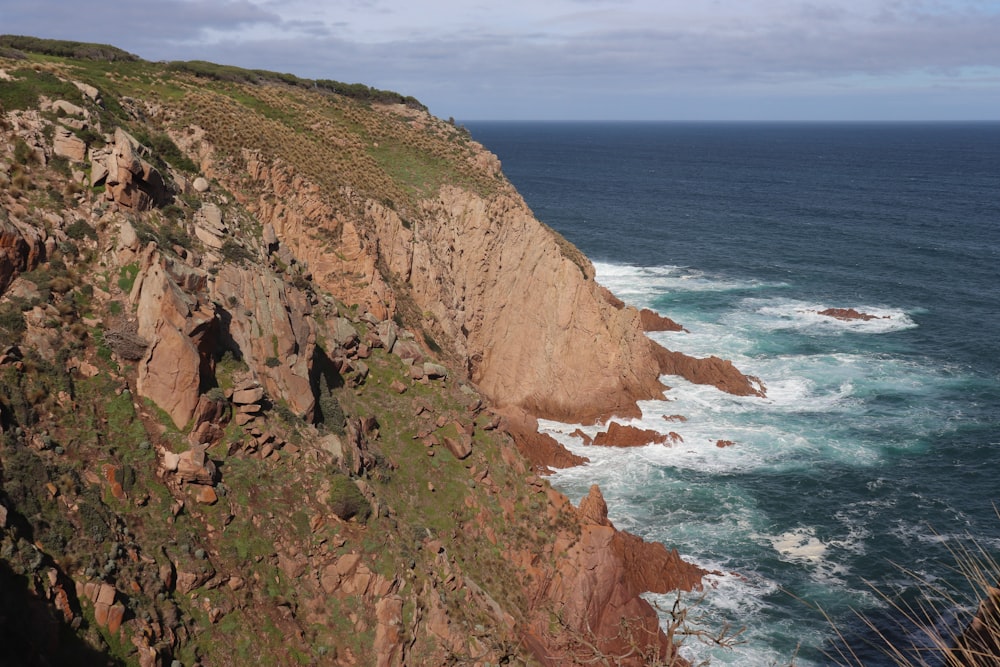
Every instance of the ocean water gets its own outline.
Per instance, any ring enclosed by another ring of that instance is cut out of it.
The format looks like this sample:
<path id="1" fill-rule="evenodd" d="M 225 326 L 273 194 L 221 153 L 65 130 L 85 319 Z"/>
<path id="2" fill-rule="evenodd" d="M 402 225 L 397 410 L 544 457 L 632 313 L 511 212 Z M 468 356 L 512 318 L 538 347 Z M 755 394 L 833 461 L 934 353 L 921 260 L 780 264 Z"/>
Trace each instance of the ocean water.
<path id="1" fill-rule="evenodd" d="M 591 464 L 557 473 L 551 481 L 577 502 L 595 481 L 602 487 L 616 526 L 676 548 L 687 558 L 715 572 L 703 597 L 687 596 L 703 628 L 744 627 L 741 644 L 725 650 L 689 639 L 684 650 L 689 658 L 740 666 L 838 664 L 837 647 L 847 644 L 865 666 L 894 664 L 877 649 L 878 633 L 857 618 L 858 611 L 895 642 L 927 643 L 881 595 L 904 602 L 921 596 L 922 580 L 966 589 L 949 553 L 972 537 L 995 558 L 1000 552 L 1000 480 L 1000 124 L 836 124 L 526 123 L 468 122 L 472 135 L 494 152 L 538 218 L 564 234 L 594 260 L 600 281 L 628 303 L 657 310 L 683 324 L 689 332 L 651 334 L 662 345 L 697 356 L 720 355 L 766 383 L 767 398 L 736 397 L 667 376 L 668 400 L 643 403 L 639 427 L 679 433 L 683 443 L 624 450 L 588 447 L 571 434 L 578 425 L 546 422 L 541 426 L 572 450 L 590 457 Z M 816 313 L 830 307 L 854 308 L 878 319 L 842 322 Z M 666 610 L 674 600 L 650 598 Z"/>

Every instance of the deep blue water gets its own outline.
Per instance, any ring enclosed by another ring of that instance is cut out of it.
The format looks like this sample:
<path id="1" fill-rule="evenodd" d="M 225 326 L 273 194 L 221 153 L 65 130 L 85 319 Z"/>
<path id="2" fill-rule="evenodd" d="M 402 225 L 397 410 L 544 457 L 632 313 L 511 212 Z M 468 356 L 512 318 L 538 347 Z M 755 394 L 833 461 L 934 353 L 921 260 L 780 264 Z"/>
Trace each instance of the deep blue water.
<path id="1" fill-rule="evenodd" d="M 835 631 L 815 606 L 820 604 L 865 666 L 893 663 L 865 645 L 875 637 L 850 611 L 857 608 L 897 641 L 905 640 L 893 627 L 899 616 L 877 591 L 913 599 L 921 593 L 920 578 L 952 580 L 950 551 L 974 536 L 993 557 L 1000 553 L 1000 483 L 1000 124 L 823 124 L 467 123 L 473 137 L 491 149 L 539 219 L 563 233 L 596 262 L 599 280 L 628 302 L 658 310 L 685 325 L 690 333 L 654 334 L 665 346 L 699 356 L 722 355 L 767 384 L 768 398 L 735 398 L 670 377 L 669 401 L 643 404 L 642 426 L 680 433 L 685 442 L 671 447 L 597 451 L 569 435 L 576 425 L 544 424 L 562 442 L 593 459 L 590 465 L 559 473 L 553 481 L 576 501 L 593 481 L 601 484 L 617 525 L 675 548 L 703 566 L 722 571 L 699 606 L 707 624 L 747 625 L 746 643 L 727 651 L 689 644 L 688 655 L 736 665 L 834 664 Z M 867 322 L 843 322 L 816 314 L 828 307 L 852 307 L 879 317 Z M 718 438 L 737 442 L 732 448 L 714 447 Z M 687 422 L 665 422 L 674 413 L 688 416 Z"/>

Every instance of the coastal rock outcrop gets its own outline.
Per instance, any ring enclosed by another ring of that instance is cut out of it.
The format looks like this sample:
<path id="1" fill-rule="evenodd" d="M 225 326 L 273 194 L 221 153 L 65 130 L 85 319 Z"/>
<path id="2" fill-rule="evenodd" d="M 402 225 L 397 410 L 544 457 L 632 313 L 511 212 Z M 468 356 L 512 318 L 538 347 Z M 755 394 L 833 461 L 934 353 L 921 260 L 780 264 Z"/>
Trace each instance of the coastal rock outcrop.
<path id="1" fill-rule="evenodd" d="M 634 308 L 618 309 L 608 302 L 601 287 L 594 280 L 594 269 L 585 256 L 535 219 L 518 194 L 506 190 L 488 199 L 448 185 L 440 190 L 436 199 L 423 201 L 423 216 L 436 223 L 405 229 L 396 216 L 374 208 L 368 214 L 388 270 L 407 282 L 414 300 L 442 331 L 456 353 L 467 365 L 469 376 L 498 407 L 517 407 L 540 417 L 569 421 L 592 421 L 611 414 L 636 415 L 635 401 L 662 396 L 656 365 Z"/>
<path id="2" fill-rule="evenodd" d="M 670 318 L 660 314 L 647 308 L 644 308 L 639 311 L 643 330 L 647 332 L 655 332 L 668 331 L 675 332 L 686 330 L 682 326 Z"/>
<path id="3" fill-rule="evenodd" d="M 706 358 L 695 358 L 680 352 L 671 351 L 651 341 L 651 346 L 661 373 L 665 375 L 678 375 L 693 383 L 712 385 L 725 392 L 739 396 L 757 396 L 762 397 L 766 395 L 766 389 L 759 378 L 742 374 L 730 361 L 713 356 Z"/>
<path id="4" fill-rule="evenodd" d="M 167 190 L 162 176 L 157 169 L 144 159 L 147 151 L 135 138 L 120 128 L 116 128 L 114 136 L 114 142 L 111 146 L 92 152 L 90 158 L 93 165 L 91 180 L 91 186 L 106 184 L 107 199 L 128 209 L 139 211 L 147 210 L 164 202 L 167 197 Z"/>
<path id="5" fill-rule="evenodd" d="M 879 316 L 859 311 L 853 308 L 829 308 L 821 311 L 816 311 L 817 314 L 845 321 L 857 320 L 868 321 L 875 319 L 879 319 Z M 881 319 L 888 319 L 888 316 L 882 316 Z"/>
<path id="6" fill-rule="evenodd" d="M 610 422 L 606 431 L 599 432 L 593 439 L 593 445 L 619 447 L 636 447 L 651 444 L 663 444 L 667 442 L 668 436 L 653 430 L 640 429 L 636 427 L 622 424 L 615 422 Z"/>
<path id="7" fill-rule="evenodd" d="M 570 549 L 546 588 L 546 594 L 561 611 L 559 621 L 566 629 L 589 628 L 593 634 L 591 641 L 583 642 L 571 631 L 563 635 L 561 642 L 555 642 L 548 630 L 539 623 L 533 627 L 534 633 L 550 642 L 550 655 L 557 652 L 572 664 L 590 661 L 600 655 L 621 657 L 621 665 L 669 664 L 675 650 L 660 627 L 658 617 L 653 607 L 639 596 L 643 592 L 664 592 L 699 588 L 705 571 L 682 560 L 676 551 L 667 550 L 662 544 L 645 542 L 636 536 L 616 530 L 607 517 L 607 506 L 599 489 L 595 484 L 580 504 L 578 514 L 582 523 L 580 538 Z M 622 624 L 622 618 L 629 620 L 628 630 Z"/>

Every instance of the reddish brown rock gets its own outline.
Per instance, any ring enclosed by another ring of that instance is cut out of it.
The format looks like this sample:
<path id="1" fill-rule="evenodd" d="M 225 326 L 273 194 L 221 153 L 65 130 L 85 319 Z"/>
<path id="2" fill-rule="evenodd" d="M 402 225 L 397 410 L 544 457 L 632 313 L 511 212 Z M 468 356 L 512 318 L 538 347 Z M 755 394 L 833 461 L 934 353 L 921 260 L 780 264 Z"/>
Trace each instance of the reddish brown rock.
<path id="1" fill-rule="evenodd" d="M 662 444 L 667 442 L 668 436 L 652 430 L 639 429 L 633 426 L 623 425 L 616 422 L 610 422 L 607 431 L 598 433 L 593 440 L 593 444 L 599 446 L 630 447 L 635 447 L 653 444 Z"/>
<path id="2" fill-rule="evenodd" d="M 200 386 L 214 375 L 214 354 L 217 331 L 214 307 L 181 290 L 166 269 L 166 264 L 155 251 L 146 255 L 131 298 L 137 303 L 138 334 L 142 338 L 152 342 L 139 364 L 137 388 L 139 394 L 152 400 L 169 414 L 178 428 L 184 428 L 192 418 L 200 398 Z"/>
<path id="3" fill-rule="evenodd" d="M 114 143 L 103 162 L 106 173 L 105 182 L 107 199 L 113 201 L 123 207 L 137 211 L 147 210 L 166 201 L 167 191 L 161 175 L 143 156 L 148 151 L 137 140 L 120 128 L 115 129 Z"/>
<path id="4" fill-rule="evenodd" d="M 4 292 L 16 276 L 20 273 L 32 270 L 36 267 L 44 255 L 44 243 L 36 230 L 28 225 L 19 225 L 0 216 L 0 295 Z"/>
<path id="5" fill-rule="evenodd" d="M 504 418 L 506 423 L 505 428 L 512 437 L 520 453 L 531 462 L 535 468 L 543 472 L 547 471 L 552 468 L 565 468 L 577 466 L 590 461 L 585 457 L 575 455 L 550 436 L 538 432 L 537 420 L 524 412 L 516 410 L 506 410 Z"/>
<path id="6" fill-rule="evenodd" d="M 282 398 L 296 414 L 310 420 L 314 417 L 315 399 L 310 381 L 310 374 L 316 349 L 316 327 L 308 294 L 286 283 L 278 274 L 227 264 L 220 269 L 214 284 L 213 294 L 219 303 L 231 304 L 228 332 L 238 347 L 244 360 L 261 380 L 264 389 L 273 399 Z"/>
<path id="7" fill-rule="evenodd" d="M 949 663 L 965 667 L 994 667 L 1000 663 L 1000 588 L 990 586 L 985 589 L 985 598 L 981 601 L 975 617 L 956 640 L 954 645 L 949 652 Z"/>
<path id="8" fill-rule="evenodd" d="M 375 606 L 376 625 L 375 638 L 373 646 L 376 656 L 376 667 L 389 667 L 399 664 L 399 656 L 403 647 L 403 619 L 402 615 L 403 605 L 403 599 L 397 595 L 390 595 L 379 600 Z"/>
<path id="9" fill-rule="evenodd" d="M 716 441 L 716 446 L 719 448 L 733 447 L 736 443 L 730 440 L 721 439 Z"/>
<path id="10" fill-rule="evenodd" d="M 609 525 L 607 504 L 597 484 L 595 484 L 590 487 L 588 495 L 581 500 L 578 510 L 578 514 L 582 524 L 605 526 Z"/>
<path id="11" fill-rule="evenodd" d="M 676 331 L 684 331 L 685 329 L 673 320 L 647 308 L 640 309 L 640 319 L 643 330 L 647 332 Z"/>
<path id="12" fill-rule="evenodd" d="M 95 621 L 98 626 L 103 627 L 107 626 L 111 605 L 99 602 L 95 604 L 94 613 Z"/>
<path id="13" fill-rule="evenodd" d="M 829 308 L 822 311 L 817 311 L 818 314 L 841 320 L 848 321 L 854 320 L 869 321 L 880 317 L 859 311 L 853 308 Z M 883 316 L 882 319 L 888 319 L 888 316 Z"/>
<path id="14" fill-rule="evenodd" d="M 472 439 L 464 434 L 457 437 L 447 436 L 443 436 L 442 440 L 445 446 L 457 459 L 461 460 L 466 458 L 472 453 Z"/>
<path id="15" fill-rule="evenodd" d="M 593 444 L 593 438 L 584 432 L 580 429 L 576 429 L 570 436 L 580 437 L 584 445 L 589 445 Z"/>
<path id="16" fill-rule="evenodd" d="M 663 375 L 678 375 L 693 383 L 712 385 L 723 391 L 734 395 L 743 396 L 753 395 L 762 397 L 766 395 L 766 389 L 758 377 L 744 375 L 729 361 L 713 356 L 706 358 L 695 358 L 679 352 L 670 351 L 655 343 L 651 343 L 660 371 Z"/>
<path id="17" fill-rule="evenodd" d="M 118 602 L 109 608 L 107 616 L 107 628 L 109 632 L 113 634 L 117 632 L 123 622 L 125 614 L 125 606 Z"/>
<path id="18" fill-rule="evenodd" d="M 658 616 L 652 606 L 639 596 L 647 591 L 691 590 L 700 586 L 704 571 L 683 561 L 675 551 L 668 551 L 663 545 L 646 543 L 637 537 L 617 530 L 604 516 L 604 502 L 599 490 L 594 486 L 577 511 L 584 519 L 579 538 L 570 548 L 545 588 L 545 596 L 561 611 L 560 618 L 565 632 L 553 634 L 548 613 L 533 623 L 525 642 L 546 665 L 585 664 L 598 661 L 601 655 L 626 656 L 616 664 L 638 667 L 648 664 L 679 664 L 670 660 L 676 651 L 660 628 Z M 623 622 L 630 627 L 631 637 L 622 634 Z"/>

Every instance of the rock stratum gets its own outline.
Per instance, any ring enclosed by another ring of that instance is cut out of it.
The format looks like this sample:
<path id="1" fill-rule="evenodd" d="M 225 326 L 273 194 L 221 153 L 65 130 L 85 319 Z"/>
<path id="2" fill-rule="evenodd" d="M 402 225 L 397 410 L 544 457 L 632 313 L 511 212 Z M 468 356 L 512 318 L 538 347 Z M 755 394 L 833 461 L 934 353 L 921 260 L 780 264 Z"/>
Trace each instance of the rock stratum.
<path id="1" fill-rule="evenodd" d="M 695 359 L 652 343 L 643 330 L 682 330 L 668 318 L 623 304 L 594 281 L 594 267 L 573 245 L 535 219 L 491 155 L 462 129 L 434 118 L 413 99 L 364 87 L 201 63 L 147 63 L 109 47 L 0 36 L 0 505 L 0 603 L 6 650 L 22 664 L 274 664 L 386 665 L 491 664 L 685 664 L 675 643 L 684 633 L 639 596 L 645 592 L 691 591 L 705 574 L 672 550 L 615 529 L 597 487 L 576 508 L 537 473 L 586 462 L 537 430 L 537 418 L 584 422 L 639 415 L 635 402 L 664 395 L 660 375 L 677 375 L 740 395 L 763 395 L 764 386 L 720 358 Z"/>

